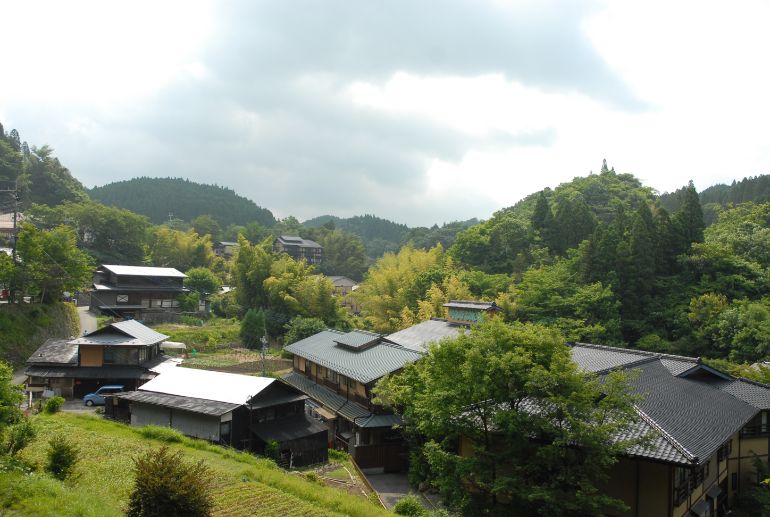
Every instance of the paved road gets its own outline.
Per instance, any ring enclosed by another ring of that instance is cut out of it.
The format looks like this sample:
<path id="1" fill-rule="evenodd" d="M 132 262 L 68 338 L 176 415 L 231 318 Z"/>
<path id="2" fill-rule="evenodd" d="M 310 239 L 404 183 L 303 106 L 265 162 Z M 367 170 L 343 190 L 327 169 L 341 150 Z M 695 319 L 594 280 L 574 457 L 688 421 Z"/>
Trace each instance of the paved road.
<path id="1" fill-rule="evenodd" d="M 384 473 L 382 474 L 366 474 L 367 479 L 378 494 L 388 509 L 392 509 L 398 500 L 409 494 L 414 494 L 418 497 L 426 508 L 432 509 L 429 503 L 424 500 L 424 496 L 418 493 L 409 486 L 406 473 Z"/>
<path id="2" fill-rule="evenodd" d="M 88 307 L 78 307 L 77 309 L 80 321 L 81 335 L 92 332 L 97 330 L 97 319 L 92 313 L 88 311 Z"/>

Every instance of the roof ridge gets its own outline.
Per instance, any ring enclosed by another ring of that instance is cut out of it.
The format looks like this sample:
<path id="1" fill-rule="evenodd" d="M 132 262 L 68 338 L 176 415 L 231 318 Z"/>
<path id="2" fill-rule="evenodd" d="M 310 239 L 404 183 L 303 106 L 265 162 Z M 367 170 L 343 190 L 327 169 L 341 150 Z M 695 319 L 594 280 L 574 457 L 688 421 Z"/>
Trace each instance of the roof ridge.
<path id="1" fill-rule="evenodd" d="M 770 384 L 767 384 L 747 378 L 743 377 L 738 377 L 734 380 L 742 381 L 756 386 L 765 388 L 770 389 Z"/>
<path id="2" fill-rule="evenodd" d="M 397 343 L 391 341 L 385 340 L 386 338 L 382 338 L 385 339 L 378 344 L 387 346 L 393 348 L 395 348 L 413 353 L 422 356 L 426 355 L 424 353 L 405 347 Z"/>
<path id="3" fill-rule="evenodd" d="M 618 365 L 594 372 L 594 373 L 598 375 L 602 375 L 614 371 L 624 370 L 629 368 L 633 368 L 645 364 L 661 360 L 659 359 L 661 358 L 654 356 L 651 357 L 644 357 L 638 360 L 628 363 Z"/>
<path id="4" fill-rule="evenodd" d="M 620 351 L 637 355 L 641 355 L 653 357 L 658 357 L 666 359 L 672 359 L 690 362 L 701 362 L 701 357 L 696 357 L 682 356 L 678 355 L 647 351 L 643 350 L 602 345 L 580 342 L 568 342 L 567 345 L 572 347 L 577 346 L 583 347 L 616 351 Z"/>
<path id="5" fill-rule="evenodd" d="M 691 462 L 697 462 L 698 457 L 690 452 L 689 450 L 680 443 L 661 426 L 635 404 L 633 406 L 636 411 L 643 420 L 654 429 L 660 433 L 663 438 L 670 442 L 672 446 L 676 449 Z"/>

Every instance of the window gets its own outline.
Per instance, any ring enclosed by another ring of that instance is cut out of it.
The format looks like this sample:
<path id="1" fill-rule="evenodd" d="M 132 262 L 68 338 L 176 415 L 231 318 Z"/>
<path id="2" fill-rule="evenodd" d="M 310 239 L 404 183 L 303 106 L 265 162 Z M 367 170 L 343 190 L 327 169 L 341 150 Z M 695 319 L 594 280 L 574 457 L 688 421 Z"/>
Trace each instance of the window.
<path id="1" fill-rule="evenodd" d="M 126 294 L 120 295 L 122 294 L 118 294 L 116 297 L 116 302 L 119 303 L 128 303 L 129 301 L 129 296 Z"/>
<path id="2" fill-rule="evenodd" d="M 327 377 L 326 377 L 331 383 L 335 384 L 339 384 L 339 380 L 337 372 L 327 369 Z"/>
<path id="3" fill-rule="evenodd" d="M 674 473 L 674 505 L 677 506 L 686 499 L 690 492 L 690 469 L 682 467 L 676 467 Z"/>
<path id="4" fill-rule="evenodd" d="M 344 380 L 344 385 L 350 389 L 351 390 L 355 390 L 356 388 L 357 383 L 355 380 L 345 377 Z"/>
<path id="5" fill-rule="evenodd" d="M 732 440 L 730 440 L 720 447 L 717 454 L 719 462 L 726 460 L 732 452 Z"/>
<path id="6" fill-rule="evenodd" d="M 768 411 L 762 411 L 755 416 L 741 431 L 741 436 L 754 436 L 767 434 L 770 430 L 768 423 Z"/>

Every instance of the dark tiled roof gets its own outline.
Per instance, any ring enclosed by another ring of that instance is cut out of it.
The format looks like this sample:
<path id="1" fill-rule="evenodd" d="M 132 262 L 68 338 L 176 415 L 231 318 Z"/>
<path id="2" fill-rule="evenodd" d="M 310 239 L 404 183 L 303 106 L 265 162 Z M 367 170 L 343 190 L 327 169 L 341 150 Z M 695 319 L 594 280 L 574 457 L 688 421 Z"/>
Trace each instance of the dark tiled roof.
<path id="1" fill-rule="evenodd" d="M 134 320 L 127 320 L 125 321 L 115 322 L 73 341 L 74 344 L 97 345 L 112 345 L 141 346 L 148 346 L 160 343 L 168 338 L 166 335 L 159 333 Z"/>
<path id="2" fill-rule="evenodd" d="M 322 248 L 322 246 L 316 242 L 308 239 L 304 239 L 300 237 L 294 236 L 285 236 L 281 235 L 278 239 L 281 243 L 287 246 L 294 246 L 304 248 Z"/>
<path id="3" fill-rule="evenodd" d="M 614 369 L 637 370 L 639 374 L 630 381 L 632 390 L 642 397 L 637 408 L 641 419 L 637 426 L 619 439 L 643 435 L 646 427 L 654 431 L 648 446 L 635 446 L 628 453 L 676 463 L 697 463 L 706 460 L 727 440 L 738 431 L 761 409 L 770 408 L 770 387 L 742 380 L 732 379 L 727 375 L 701 364 L 697 358 L 693 358 L 585 344 L 571 344 L 573 358 L 583 370 L 601 374 Z"/>
<path id="4" fill-rule="evenodd" d="M 760 410 L 766 410 L 770 409 L 770 386 L 746 379 L 741 378 L 718 384 L 718 388 L 723 391 L 730 394 Z"/>
<path id="5" fill-rule="evenodd" d="M 102 379 L 150 379 L 156 375 L 139 366 L 85 367 L 71 366 L 39 366 L 33 365 L 25 368 L 24 373 L 29 376 L 48 378 Z"/>
<path id="6" fill-rule="evenodd" d="M 54 339 L 48 339 L 33 353 L 27 361 L 29 365 L 47 364 L 77 365 L 77 358 L 78 346 L 70 342 L 70 340 Z"/>
<path id="7" fill-rule="evenodd" d="M 421 352 L 427 351 L 427 345 L 432 342 L 440 341 L 441 339 L 457 337 L 463 327 L 451 324 L 442 319 L 431 319 L 417 324 L 387 336 L 384 338 L 388 341 L 409 349 Z"/>
<path id="8" fill-rule="evenodd" d="M 306 438 L 321 433 L 328 433 L 327 428 L 324 424 L 308 418 L 303 414 L 289 418 L 276 420 L 257 424 L 253 430 L 256 435 L 266 442 L 270 440 L 275 440 L 279 442 L 284 442 L 302 438 Z"/>
<path id="9" fill-rule="evenodd" d="M 402 368 L 407 364 L 415 361 L 421 357 L 420 353 L 389 343 L 382 342 L 363 350 L 353 350 L 335 343 L 345 334 L 341 332 L 330 330 L 326 330 L 287 346 L 285 350 L 358 381 L 367 384 Z"/>
<path id="10" fill-rule="evenodd" d="M 160 393 L 143 391 L 133 391 L 117 395 L 119 398 L 135 402 L 163 406 L 202 414 L 218 416 L 222 415 L 240 407 L 240 405 L 230 403 L 197 398 L 185 397 Z"/>
<path id="11" fill-rule="evenodd" d="M 362 405 L 349 401 L 344 397 L 326 388 L 315 383 L 310 379 L 298 373 L 293 372 L 282 377 L 283 381 L 305 393 L 314 400 L 360 427 L 390 427 L 395 423 L 400 423 L 400 418 L 391 415 L 387 418 L 381 418 L 389 415 L 375 415 Z"/>

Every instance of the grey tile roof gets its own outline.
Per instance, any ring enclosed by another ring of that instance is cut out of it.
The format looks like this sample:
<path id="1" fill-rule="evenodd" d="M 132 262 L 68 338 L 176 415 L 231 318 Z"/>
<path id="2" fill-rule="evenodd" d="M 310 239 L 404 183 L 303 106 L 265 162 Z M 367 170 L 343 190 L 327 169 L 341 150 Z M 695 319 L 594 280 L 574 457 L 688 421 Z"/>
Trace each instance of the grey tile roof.
<path id="1" fill-rule="evenodd" d="M 389 415 L 375 415 L 360 404 L 353 402 L 323 386 L 317 384 L 305 376 L 294 372 L 292 372 L 282 377 L 283 381 L 308 395 L 309 397 L 360 427 L 390 427 L 395 423 L 400 423 L 400 418 Z M 391 418 L 379 418 L 388 416 Z"/>
<path id="2" fill-rule="evenodd" d="M 766 410 L 770 409 L 770 386 L 746 379 L 742 378 L 720 383 L 717 388 L 728 393 L 760 410 Z"/>
<path id="3" fill-rule="evenodd" d="M 690 369 L 700 362 L 697 358 L 656 353 L 639 350 L 627 349 L 598 345 L 583 343 L 571 343 L 573 360 L 585 371 L 600 373 L 614 369 L 628 367 L 631 363 L 642 362 L 651 358 L 659 358 L 666 368 L 674 375 L 678 375 Z"/>
<path id="4" fill-rule="evenodd" d="M 362 350 L 353 350 L 335 343 L 345 334 L 337 331 L 326 330 L 287 346 L 286 351 L 304 358 L 360 382 L 367 384 L 402 368 L 407 364 L 416 361 L 423 354 L 389 343 L 382 342 Z"/>
<path id="5" fill-rule="evenodd" d="M 134 320 L 127 320 L 125 321 L 115 322 L 73 341 L 74 344 L 111 345 L 115 345 L 148 346 L 160 343 L 169 337 L 157 332 Z"/>
<path id="6" fill-rule="evenodd" d="M 77 355 L 78 349 L 77 345 L 70 342 L 70 340 L 56 339 L 47 339 L 29 358 L 26 364 L 48 364 L 77 365 Z"/>
<path id="7" fill-rule="evenodd" d="M 623 434 L 617 437 L 618 440 L 645 440 L 640 443 L 632 446 L 625 452 L 630 456 L 635 456 L 684 465 L 689 465 L 692 461 L 692 456 L 658 427 L 651 423 L 648 419 L 640 418 Z"/>
<path id="8" fill-rule="evenodd" d="M 161 393 L 142 391 L 132 391 L 117 395 L 118 398 L 140 403 L 155 405 L 183 410 L 208 415 L 219 416 L 229 412 L 239 407 L 241 405 L 224 402 L 165 394 Z"/>
<path id="9" fill-rule="evenodd" d="M 316 242 L 308 239 L 304 239 L 300 237 L 294 236 L 286 236 L 282 235 L 277 239 L 285 245 L 290 246 L 295 246 L 303 248 L 322 248 L 322 246 Z"/>
<path id="10" fill-rule="evenodd" d="M 388 341 L 416 351 L 423 352 L 427 351 L 427 345 L 432 342 L 437 342 L 445 338 L 452 338 L 458 336 L 463 327 L 451 324 L 442 319 L 431 319 L 417 324 L 387 336 L 384 338 Z"/>
<path id="11" fill-rule="evenodd" d="M 677 356 L 579 343 L 571 345 L 573 359 L 586 371 L 602 374 L 614 369 L 633 369 L 640 373 L 630 381 L 633 392 L 642 396 L 637 408 L 641 421 L 626 435 L 617 438 L 638 437 L 648 431 L 653 430 L 649 444 L 632 447 L 629 454 L 676 463 L 696 463 L 706 460 L 731 436 L 738 431 L 761 409 L 770 408 L 770 387 L 744 380 L 731 378 L 727 375 L 702 365 L 697 358 Z"/>
<path id="12" fill-rule="evenodd" d="M 329 276 L 328 278 L 336 287 L 340 287 L 344 286 L 349 287 L 353 287 L 359 283 L 347 277 L 343 276 Z"/>
<path id="13" fill-rule="evenodd" d="M 376 343 L 380 340 L 381 336 L 377 334 L 359 330 L 353 330 L 335 339 L 335 343 L 342 345 L 355 350 L 361 350 L 368 346 Z"/>

